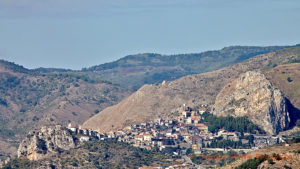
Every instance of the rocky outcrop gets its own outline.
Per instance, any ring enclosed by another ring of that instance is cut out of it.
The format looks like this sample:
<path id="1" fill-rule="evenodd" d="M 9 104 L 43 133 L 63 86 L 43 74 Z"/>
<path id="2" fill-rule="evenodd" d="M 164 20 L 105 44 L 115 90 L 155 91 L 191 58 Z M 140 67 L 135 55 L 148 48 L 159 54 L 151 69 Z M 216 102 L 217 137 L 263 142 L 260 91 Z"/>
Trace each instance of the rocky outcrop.
<path id="1" fill-rule="evenodd" d="M 19 146 L 18 151 L 18 157 L 24 157 L 29 159 L 30 160 L 37 160 L 42 159 L 52 154 L 58 153 L 64 150 L 68 150 L 75 147 L 75 143 L 69 131 L 65 128 L 59 125 L 55 125 L 57 126 L 47 127 L 42 127 L 40 131 L 31 131 Z"/>
<path id="2" fill-rule="evenodd" d="M 147 121 L 151 121 L 158 117 L 170 116 L 171 113 L 177 108 L 185 104 L 191 107 L 197 106 L 203 104 L 213 105 L 215 101 L 217 94 L 221 91 L 223 87 L 237 78 L 243 73 L 249 71 L 266 70 L 275 65 L 279 65 L 297 59 L 295 56 L 300 56 L 299 53 L 300 47 L 289 49 L 257 56 L 246 61 L 223 68 L 216 71 L 193 75 L 186 76 L 176 80 L 155 85 L 145 85 L 130 96 L 124 99 L 116 105 L 107 108 L 92 117 L 83 123 L 83 128 L 89 128 L 106 132 L 112 130 L 116 130 L 132 124 L 136 124 Z"/>
<path id="3" fill-rule="evenodd" d="M 265 75 L 259 72 L 253 71 L 249 71 L 239 76 L 239 78 L 226 85 L 217 96 L 215 103 L 212 110 L 213 114 L 220 116 L 237 116 L 235 117 L 247 116 L 250 120 L 268 133 L 273 135 L 284 129 L 288 127 L 290 120 L 286 105 L 285 98 L 283 94 L 280 90 L 276 88 L 266 79 Z"/>

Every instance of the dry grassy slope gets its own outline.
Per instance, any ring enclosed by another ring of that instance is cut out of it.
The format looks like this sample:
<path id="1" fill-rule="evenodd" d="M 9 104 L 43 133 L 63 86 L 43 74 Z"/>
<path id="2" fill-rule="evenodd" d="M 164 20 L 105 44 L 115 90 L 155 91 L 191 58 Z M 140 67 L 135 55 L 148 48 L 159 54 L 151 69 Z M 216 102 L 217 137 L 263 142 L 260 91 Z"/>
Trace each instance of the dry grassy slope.
<path id="1" fill-rule="evenodd" d="M 300 143 L 295 143 L 290 146 L 286 147 L 285 145 L 278 145 L 256 150 L 252 152 L 242 156 L 239 156 L 238 160 L 237 160 L 231 164 L 224 167 L 221 167 L 221 169 L 233 169 L 238 166 L 240 165 L 247 160 L 264 154 L 272 155 L 273 153 L 280 154 L 283 159 L 279 161 L 275 160 L 273 161 L 276 163 L 272 165 L 268 164 L 268 161 L 263 162 L 258 168 L 262 168 L 264 165 L 264 168 L 269 168 L 267 167 L 274 168 L 284 168 L 285 165 L 290 167 L 293 169 L 298 169 L 300 166 L 300 154 L 296 154 L 291 151 L 298 150 L 300 150 Z"/>
<path id="2" fill-rule="evenodd" d="M 276 64 L 278 65 L 291 62 L 300 58 L 300 47 L 296 47 L 294 48 L 286 49 L 279 51 L 257 56 L 243 62 L 215 71 L 196 75 L 191 75 L 183 77 L 177 80 L 156 85 L 145 85 L 138 91 L 114 106 L 108 108 L 86 121 L 83 125 L 84 127 L 89 128 L 99 129 L 103 131 L 107 131 L 123 127 L 130 124 L 151 120 L 160 116 L 167 116 L 171 113 L 173 109 L 177 108 L 185 103 L 190 106 L 196 106 L 200 104 L 213 104 L 217 94 L 226 84 L 239 76 L 240 74 L 250 70 L 265 69 L 271 68 Z"/>
<path id="3" fill-rule="evenodd" d="M 277 87 L 282 91 L 283 91 L 286 97 L 290 100 L 293 105 L 299 109 L 300 109 L 300 63 L 292 63 L 294 64 L 290 64 L 280 65 L 272 69 L 265 72 L 266 77 Z M 287 81 L 289 76 L 292 81 Z"/>
<path id="4" fill-rule="evenodd" d="M 1 141 L 11 145 L 17 145 L 16 141 L 21 140 L 28 130 L 44 125 L 51 124 L 66 124 L 69 122 L 74 122 L 80 124 L 95 114 L 95 109 L 100 111 L 107 107 L 117 103 L 122 99 L 130 94 L 130 91 L 103 81 L 91 82 L 81 77 L 74 75 L 63 76 L 51 75 L 44 75 L 32 72 L 19 66 L 7 62 L 1 61 L 0 66 L 0 142 L 2 146 Z M 0 154 L 5 153 L 3 154 L 14 152 L 0 146 Z"/>

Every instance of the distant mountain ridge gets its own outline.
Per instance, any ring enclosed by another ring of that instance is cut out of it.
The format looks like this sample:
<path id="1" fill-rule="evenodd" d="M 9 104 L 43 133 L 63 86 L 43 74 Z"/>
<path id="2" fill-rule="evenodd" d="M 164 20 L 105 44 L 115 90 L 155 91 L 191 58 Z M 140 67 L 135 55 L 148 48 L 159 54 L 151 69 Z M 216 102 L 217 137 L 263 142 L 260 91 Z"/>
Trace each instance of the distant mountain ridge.
<path id="1" fill-rule="evenodd" d="M 15 62 L 11 62 L 4 60 L 0 60 L 0 70 L 3 72 L 8 71 L 12 71 L 12 70 L 17 73 L 35 74 L 36 74 L 36 72 L 25 68 L 23 66 L 13 63 Z"/>
<path id="2" fill-rule="evenodd" d="M 104 131 L 116 130 L 131 124 L 136 124 L 154 119 L 160 117 L 169 117 L 171 113 L 184 104 L 192 107 L 204 104 L 213 105 L 217 95 L 225 85 L 231 82 L 247 71 L 260 70 L 264 73 L 278 65 L 291 64 L 291 63 L 300 62 L 300 47 L 294 47 L 280 50 L 256 56 L 244 61 L 215 71 L 194 75 L 189 75 L 173 81 L 152 85 L 145 85 L 139 89 L 139 90 L 116 105 L 107 108 L 84 123 L 83 127 Z M 295 109 L 289 111 L 290 114 L 297 114 L 293 117 L 298 117 L 300 107 L 299 102 L 299 95 L 292 95 L 290 94 L 288 98 L 295 107 Z M 276 81 L 287 79 L 278 79 L 274 78 L 270 80 L 272 84 L 276 84 Z M 283 87 L 274 85 L 280 88 L 284 94 L 287 90 Z M 296 75 L 293 75 L 292 78 Z"/>
<path id="3" fill-rule="evenodd" d="M 72 72 L 75 71 L 71 69 L 57 68 L 47 68 L 39 67 L 41 68 L 31 69 L 34 71 L 42 73 L 59 73 L 68 72 Z"/>
<path id="4" fill-rule="evenodd" d="M 115 109 L 111 107 L 103 112 L 110 110 L 112 114 L 108 113 L 103 113 L 103 115 L 111 117 L 102 124 L 108 129 L 112 127 L 110 124 L 118 122 L 114 127 L 119 127 L 119 126 L 149 119 L 157 116 L 155 113 L 159 113 L 163 116 L 184 103 L 195 105 L 200 102 L 206 104 L 212 103 L 217 91 L 221 90 L 222 84 L 237 76 L 239 72 L 230 71 L 223 69 L 216 72 L 211 72 L 199 75 L 195 75 L 197 72 L 214 70 L 218 68 L 238 62 L 262 52 L 275 51 L 278 56 L 275 60 L 259 60 L 263 63 L 253 61 L 251 64 L 251 69 L 257 69 L 263 66 L 271 68 L 280 63 L 287 62 L 282 60 L 279 49 L 286 48 L 290 48 L 290 46 L 269 47 L 244 47 L 236 46 L 234 47 L 228 47 L 218 51 L 211 51 L 198 54 L 173 55 L 169 56 L 156 54 L 149 54 L 131 55 L 114 62 L 116 65 L 109 63 L 100 69 L 92 68 L 77 71 L 66 69 L 49 68 L 27 69 L 22 66 L 2 60 L 0 60 L 0 145 L 0 154 L 13 153 L 16 145 L 28 130 L 44 125 L 51 124 L 65 124 L 72 122 L 80 124 L 94 115 L 100 112 L 105 108 L 116 104 L 134 91 L 126 87 L 133 87 L 136 89 L 146 83 L 157 83 L 153 85 L 145 85 L 137 92 L 121 103 L 122 106 Z M 122 112 L 130 110 L 128 114 L 125 113 L 119 116 L 115 116 L 116 111 Z M 175 81 L 157 84 L 163 80 L 175 80 Z M 242 71 L 246 71 L 245 65 L 238 67 Z M 293 54 L 293 50 L 286 49 L 285 53 L 292 51 L 289 56 Z M 299 58 L 293 58 L 290 62 L 297 62 Z M 128 105 L 127 102 L 131 99 L 133 100 Z M 228 76 L 228 80 L 223 78 Z M 142 112 L 138 115 L 137 111 Z"/>
<path id="5" fill-rule="evenodd" d="M 190 74 L 197 74 L 216 70 L 229 65 L 243 61 L 257 55 L 267 53 L 285 48 L 291 47 L 293 46 L 271 46 L 267 47 L 247 46 L 233 46 L 229 47 L 226 47 L 220 50 L 209 51 L 200 53 L 171 55 L 164 55 L 152 53 L 148 53 L 133 55 L 129 55 L 116 61 L 82 69 L 82 72 L 90 76 L 97 76 L 125 87 L 132 87 L 136 90 L 145 84 L 150 84 L 159 83 L 164 80 L 171 81 Z"/>

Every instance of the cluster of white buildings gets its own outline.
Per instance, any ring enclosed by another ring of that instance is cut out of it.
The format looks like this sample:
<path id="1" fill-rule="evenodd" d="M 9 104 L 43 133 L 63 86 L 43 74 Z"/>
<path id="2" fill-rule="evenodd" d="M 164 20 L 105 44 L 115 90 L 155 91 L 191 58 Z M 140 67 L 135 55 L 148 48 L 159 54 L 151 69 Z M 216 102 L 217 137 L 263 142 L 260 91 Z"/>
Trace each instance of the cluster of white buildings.
<path id="1" fill-rule="evenodd" d="M 202 153 L 204 146 L 210 144 L 214 140 L 221 137 L 224 139 L 234 141 L 242 141 L 243 144 L 246 144 L 250 141 L 245 139 L 240 139 L 240 133 L 236 132 L 228 132 L 224 130 L 220 130 L 216 135 L 208 131 L 208 124 L 200 123 L 200 122 L 203 117 L 201 115 L 207 110 L 205 106 L 195 111 L 194 111 L 188 107 L 180 113 L 178 117 L 172 119 L 168 118 L 162 119 L 163 118 L 156 119 L 152 122 L 148 122 L 135 125 L 132 125 L 120 130 L 103 133 L 89 129 L 85 129 L 69 124 L 68 129 L 79 135 L 79 139 L 81 142 L 90 140 L 91 136 L 100 140 L 106 140 L 113 139 L 122 142 L 126 142 L 136 147 L 148 149 L 156 148 L 160 150 L 172 153 L 179 156 L 182 155 L 183 149 L 192 148 L 195 153 Z M 270 145 L 277 144 L 280 140 L 275 137 L 255 137 L 254 144 L 255 147 L 264 147 Z"/>

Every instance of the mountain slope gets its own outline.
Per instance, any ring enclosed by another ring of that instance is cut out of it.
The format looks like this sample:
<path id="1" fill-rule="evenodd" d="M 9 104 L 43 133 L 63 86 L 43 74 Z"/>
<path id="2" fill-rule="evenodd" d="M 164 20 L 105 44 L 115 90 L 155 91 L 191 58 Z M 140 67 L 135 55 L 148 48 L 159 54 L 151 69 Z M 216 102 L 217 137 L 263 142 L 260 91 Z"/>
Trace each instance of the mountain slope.
<path id="1" fill-rule="evenodd" d="M 274 164 L 270 164 L 267 160 L 258 166 L 259 169 L 266 168 L 290 168 L 295 169 L 300 167 L 300 154 L 298 153 L 299 149 L 300 143 L 294 143 L 289 146 L 281 145 L 277 145 L 265 148 L 259 149 L 249 153 L 242 155 L 234 157 L 232 158 L 236 158 L 236 161 L 223 167 L 219 167 L 222 169 L 234 169 L 236 168 L 245 162 L 250 159 L 253 159 L 262 155 L 266 154 L 272 157 L 273 157 Z M 274 158 L 274 154 L 279 154 L 281 158 L 280 161 L 278 158 L 278 160 Z M 250 164 L 247 168 L 249 167 L 250 169 Z"/>
<path id="2" fill-rule="evenodd" d="M 300 47 L 293 47 L 295 48 L 285 49 L 279 51 L 261 55 L 251 58 L 248 60 L 216 71 L 195 75 L 186 76 L 174 81 L 168 82 L 163 82 L 162 84 L 152 85 L 145 85 L 136 92 L 116 105 L 105 109 L 102 112 L 86 121 L 82 126 L 89 128 L 100 129 L 104 131 L 120 128 L 133 123 L 136 123 L 148 120 L 152 120 L 160 116 L 169 116 L 172 111 L 183 104 L 193 107 L 202 104 L 207 104 L 211 105 L 214 103 L 216 96 L 223 87 L 230 82 L 238 77 L 242 73 L 252 70 L 267 70 L 271 68 L 276 64 L 277 65 L 290 63 L 300 59 Z"/>
<path id="3" fill-rule="evenodd" d="M 171 156 L 166 154 L 159 151 L 154 151 L 138 148 L 128 144 L 120 142 L 110 141 L 90 141 L 86 142 L 82 145 L 70 150 L 64 151 L 57 155 L 51 156 L 47 158 L 41 160 L 35 161 L 30 161 L 24 158 L 19 158 L 13 159 L 7 164 L 2 167 L 5 168 L 65 168 L 80 169 L 84 168 L 93 169 L 97 169 L 101 168 L 108 169 L 114 169 L 118 168 L 127 169 L 136 169 L 140 167 L 147 166 L 155 166 L 159 167 L 161 166 L 166 167 L 171 165 L 180 164 L 180 162 L 175 161 L 176 159 Z"/>
<path id="4" fill-rule="evenodd" d="M 190 74 L 195 74 L 212 71 L 250 58 L 257 55 L 274 51 L 289 47 L 287 46 L 255 47 L 250 46 L 231 46 L 233 47 L 228 47 L 218 50 L 192 54 L 168 55 L 164 55 L 147 53 L 127 56 L 116 61 L 88 68 L 82 70 L 82 72 L 91 76 L 98 76 L 102 78 L 127 87 L 132 87 L 136 89 L 140 88 L 144 84 L 150 84 L 159 83 L 164 80 L 171 81 Z"/>
<path id="5" fill-rule="evenodd" d="M 282 91 L 283 91 L 287 99 L 287 101 L 291 114 L 292 118 L 291 119 L 291 125 L 295 125 L 296 121 L 296 120 L 300 119 L 300 67 L 300 63 L 291 63 L 293 64 L 288 64 L 280 65 L 272 69 L 265 72 L 266 77 L 277 87 Z"/>
<path id="6" fill-rule="evenodd" d="M 243 117 L 245 116 L 269 134 L 276 135 L 281 131 L 288 128 L 290 120 L 289 113 L 287 107 L 286 101 L 283 94 L 279 89 L 274 87 L 266 78 L 261 72 L 249 71 L 244 74 L 241 74 L 240 77 L 226 85 L 220 92 L 217 96 L 215 103 L 212 109 L 212 113 L 218 116 L 226 116 Z"/>
<path id="7" fill-rule="evenodd" d="M 70 122 L 80 124 L 96 113 L 109 106 L 115 104 L 125 97 L 129 95 L 130 91 L 128 90 L 99 79 L 92 79 L 74 74 L 41 74 L 24 68 L 9 62 L 1 61 L 0 72 L 0 141 L 5 142 L 12 145 L 16 145 L 30 129 L 43 125 L 50 124 L 66 124 Z M 0 153 L 5 153 L 7 149 L 1 146 L 0 149 Z"/>

